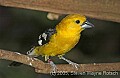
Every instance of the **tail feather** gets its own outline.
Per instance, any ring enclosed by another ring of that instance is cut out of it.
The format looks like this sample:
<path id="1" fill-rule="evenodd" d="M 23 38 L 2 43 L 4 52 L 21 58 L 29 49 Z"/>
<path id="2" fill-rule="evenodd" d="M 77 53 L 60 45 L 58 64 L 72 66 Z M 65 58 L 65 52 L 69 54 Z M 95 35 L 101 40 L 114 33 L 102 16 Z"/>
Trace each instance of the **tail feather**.
<path id="1" fill-rule="evenodd" d="M 18 62 L 14 61 L 10 64 L 8 65 L 11 66 L 19 66 L 23 64 L 23 63 Z"/>

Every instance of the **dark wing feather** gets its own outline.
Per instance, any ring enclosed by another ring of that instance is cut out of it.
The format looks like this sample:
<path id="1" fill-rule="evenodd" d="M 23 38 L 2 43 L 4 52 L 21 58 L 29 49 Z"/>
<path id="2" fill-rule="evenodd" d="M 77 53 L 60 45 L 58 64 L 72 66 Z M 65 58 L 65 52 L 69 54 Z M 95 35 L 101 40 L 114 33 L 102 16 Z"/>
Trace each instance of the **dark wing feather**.
<path id="1" fill-rule="evenodd" d="M 56 30 L 54 29 L 49 29 L 47 30 L 39 36 L 38 44 L 41 45 L 43 45 L 49 42 L 51 35 L 55 34 L 56 32 Z"/>

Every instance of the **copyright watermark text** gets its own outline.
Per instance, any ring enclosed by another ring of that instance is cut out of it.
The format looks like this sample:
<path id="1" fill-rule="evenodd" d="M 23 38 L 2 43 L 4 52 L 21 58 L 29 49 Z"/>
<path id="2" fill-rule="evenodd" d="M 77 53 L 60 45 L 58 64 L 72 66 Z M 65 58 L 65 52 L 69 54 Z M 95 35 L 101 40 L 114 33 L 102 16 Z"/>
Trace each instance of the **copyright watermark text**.
<path id="1" fill-rule="evenodd" d="M 106 75 L 110 76 L 111 74 L 111 76 L 118 75 L 120 74 L 116 71 L 109 71 L 95 72 L 79 72 L 73 71 L 69 72 L 65 71 L 57 71 L 57 73 L 53 72 L 50 72 L 51 77 L 52 76 L 61 75 L 88 75 L 95 76 L 100 75 L 98 76 L 102 75 Z"/>

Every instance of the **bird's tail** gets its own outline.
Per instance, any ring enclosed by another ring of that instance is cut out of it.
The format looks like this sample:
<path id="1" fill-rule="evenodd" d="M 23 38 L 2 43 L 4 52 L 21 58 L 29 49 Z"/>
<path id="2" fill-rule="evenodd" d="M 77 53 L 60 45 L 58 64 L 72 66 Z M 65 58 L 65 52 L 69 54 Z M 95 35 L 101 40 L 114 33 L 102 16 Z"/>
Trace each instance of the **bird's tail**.
<path id="1" fill-rule="evenodd" d="M 23 63 L 18 62 L 14 61 L 10 64 L 8 65 L 11 66 L 19 66 L 23 64 Z"/>

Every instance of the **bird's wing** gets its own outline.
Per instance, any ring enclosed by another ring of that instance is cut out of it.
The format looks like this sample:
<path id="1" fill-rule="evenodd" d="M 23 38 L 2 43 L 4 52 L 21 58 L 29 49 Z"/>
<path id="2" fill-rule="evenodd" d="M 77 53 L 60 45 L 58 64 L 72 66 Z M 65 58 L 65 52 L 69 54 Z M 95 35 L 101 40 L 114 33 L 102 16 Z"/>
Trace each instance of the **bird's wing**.
<path id="1" fill-rule="evenodd" d="M 39 37 L 38 43 L 40 46 L 45 44 L 49 42 L 51 35 L 55 34 L 56 33 L 56 29 L 50 29 L 52 28 L 48 29 L 39 36 Z"/>
<path id="2" fill-rule="evenodd" d="M 39 38 L 38 42 L 39 46 L 41 46 L 49 42 L 50 41 L 50 37 L 54 34 L 56 33 L 56 29 L 50 29 L 52 28 L 48 29 L 39 36 Z M 35 45 L 34 47 L 30 49 L 27 53 L 28 55 L 36 57 L 38 56 L 34 55 L 34 51 L 33 50 L 35 49 Z"/>

